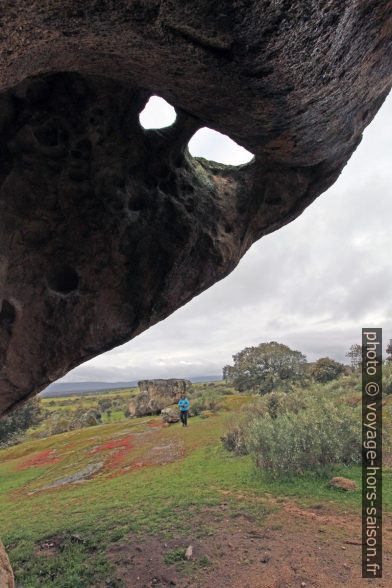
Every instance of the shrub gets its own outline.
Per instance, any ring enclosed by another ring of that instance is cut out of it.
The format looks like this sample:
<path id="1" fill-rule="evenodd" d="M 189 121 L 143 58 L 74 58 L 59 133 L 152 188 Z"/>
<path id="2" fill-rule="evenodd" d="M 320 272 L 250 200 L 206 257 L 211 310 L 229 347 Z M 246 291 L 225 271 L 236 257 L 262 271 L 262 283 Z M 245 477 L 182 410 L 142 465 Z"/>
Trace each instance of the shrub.
<path id="1" fill-rule="evenodd" d="M 299 394 L 278 390 L 261 397 L 255 397 L 253 401 L 243 407 L 240 414 L 230 417 L 226 423 L 227 433 L 221 437 L 221 441 L 226 449 L 241 455 L 247 454 L 249 451 L 247 441 L 247 432 L 251 423 L 255 420 L 259 420 L 268 417 L 275 420 L 279 415 L 291 412 L 296 413 L 305 408 L 306 404 L 304 398 Z"/>
<path id="2" fill-rule="evenodd" d="M 256 409 L 260 414 L 264 406 L 264 413 L 268 413 L 270 417 L 274 419 L 283 414 L 290 412 L 296 413 L 305 408 L 306 404 L 304 397 L 299 394 L 296 394 L 292 392 L 288 393 L 283 391 L 278 390 L 272 392 L 264 397 L 260 402 L 259 406 Z"/>
<path id="3" fill-rule="evenodd" d="M 42 410 L 40 401 L 37 397 L 36 399 L 29 400 L 22 404 L 8 415 L 0 419 L 0 445 L 9 445 L 18 442 L 23 434 L 31 427 L 36 425 L 44 418 L 45 414 Z"/>
<path id="4" fill-rule="evenodd" d="M 211 390 L 203 392 L 194 399 L 191 404 L 190 411 L 190 416 L 195 416 L 200 415 L 204 411 L 208 411 L 217 412 L 221 407 L 220 400 L 221 402 L 221 396 L 216 391 Z"/>
<path id="5" fill-rule="evenodd" d="M 389 362 L 383 365 L 383 393 L 386 394 L 392 394 L 392 363 Z"/>
<path id="6" fill-rule="evenodd" d="M 246 455 L 248 452 L 245 436 L 246 426 L 243 417 L 239 416 L 229 418 L 231 419 L 227 422 L 227 433 L 220 438 L 226 450 L 234 452 L 239 455 Z"/>
<path id="7" fill-rule="evenodd" d="M 283 413 L 274 418 L 268 415 L 262 418 L 254 419 L 250 424 L 245 436 L 247 449 L 253 454 L 257 465 L 273 474 L 300 474 L 307 470 L 323 469 L 327 466 L 338 464 L 350 465 L 361 462 L 361 440 L 360 417 L 358 410 L 354 410 L 346 405 L 335 404 L 329 400 L 317 398 L 311 401 L 305 410 L 296 413 L 292 412 Z"/>
<path id="8" fill-rule="evenodd" d="M 324 469 L 334 464 L 347 464 L 360 463 L 361 455 L 361 433 L 360 429 L 361 417 L 361 381 L 360 374 L 356 373 L 325 383 L 313 383 L 309 388 L 297 387 L 287 393 L 281 390 L 274 391 L 249 403 L 235 416 L 229 417 L 226 423 L 226 432 L 221 438 L 224 447 L 239 454 L 253 453 L 256 464 L 274 475 L 282 474 L 286 475 L 301 473 L 308 469 Z M 384 402 L 383 414 L 385 423 L 392 422 L 392 397 L 388 396 Z M 384 445 L 386 453 L 390 450 L 390 437 L 384 434 Z"/>

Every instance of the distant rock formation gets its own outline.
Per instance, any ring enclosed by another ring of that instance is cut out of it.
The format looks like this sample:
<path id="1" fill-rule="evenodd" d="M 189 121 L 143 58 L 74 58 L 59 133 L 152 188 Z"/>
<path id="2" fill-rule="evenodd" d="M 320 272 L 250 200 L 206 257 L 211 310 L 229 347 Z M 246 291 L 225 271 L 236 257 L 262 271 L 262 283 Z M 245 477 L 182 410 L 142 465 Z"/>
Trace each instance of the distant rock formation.
<path id="1" fill-rule="evenodd" d="M 14 578 L 12 570 L 8 556 L 3 545 L 0 540 L 0 588 L 14 588 Z"/>
<path id="2" fill-rule="evenodd" d="M 138 382 L 139 389 L 141 390 L 140 394 L 131 399 L 129 406 L 130 416 L 140 416 L 160 414 L 161 410 L 175 403 L 180 399 L 181 395 L 187 391 L 192 385 L 190 381 L 183 379 L 157 379 L 155 380 L 143 380 Z"/>

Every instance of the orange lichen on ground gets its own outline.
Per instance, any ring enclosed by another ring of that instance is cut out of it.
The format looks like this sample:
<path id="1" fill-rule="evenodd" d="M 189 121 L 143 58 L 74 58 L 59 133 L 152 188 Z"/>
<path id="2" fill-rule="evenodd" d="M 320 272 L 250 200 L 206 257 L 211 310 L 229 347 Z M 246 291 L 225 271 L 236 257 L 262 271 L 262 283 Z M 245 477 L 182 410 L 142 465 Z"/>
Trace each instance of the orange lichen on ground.
<path id="1" fill-rule="evenodd" d="M 110 454 L 105 462 L 105 470 L 111 472 L 109 476 L 111 478 L 126 473 L 121 466 L 126 456 L 134 447 L 134 435 L 127 435 L 129 436 L 118 439 L 113 439 L 91 449 L 89 453 L 95 454 L 101 452 L 107 451 L 111 452 Z"/>
<path id="2" fill-rule="evenodd" d="M 60 460 L 60 458 L 55 456 L 57 450 L 50 449 L 39 452 L 32 457 L 18 465 L 20 466 L 16 469 L 21 470 L 33 467 L 38 467 L 58 463 Z"/>
<path id="3" fill-rule="evenodd" d="M 133 434 L 128 436 L 120 439 L 114 439 L 95 447 L 91 449 L 90 453 L 95 453 L 110 450 L 116 449 L 120 449 L 127 450 L 132 448 L 133 444 L 132 443 L 134 438 Z"/>

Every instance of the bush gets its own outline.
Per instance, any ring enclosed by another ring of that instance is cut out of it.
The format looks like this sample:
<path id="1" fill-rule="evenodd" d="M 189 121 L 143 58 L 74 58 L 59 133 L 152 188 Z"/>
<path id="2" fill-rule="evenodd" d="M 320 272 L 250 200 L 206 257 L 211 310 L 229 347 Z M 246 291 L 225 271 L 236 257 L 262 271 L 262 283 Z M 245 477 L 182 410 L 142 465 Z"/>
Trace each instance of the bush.
<path id="1" fill-rule="evenodd" d="M 334 464 L 352 464 L 361 462 L 361 393 L 360 374 L 352 374 L 327 383 L 313 383 L 309 388 L 297 387 L 288 393 L 278 390 L 270 393 L 246 405 L 238 415 L 229 417 L 226 424 L 226 433 L 221 439 L 225 449 L 241 454 L 251 453 L 257 465 L 273 475 L 299 474 L 309 469 L 322 470 Z M 383 414 L 385 423 L 392 422 L 392 398 L 387 397 L 384 402 Z M 390 446 L 390 438 L 384 434 L 384 446 L 387 454 Z"/>
<path id="2" fill-rule="evenodd" d="M 283 414 L 290 412 L 296 413 L 302 410 L 306 407 L 306 402 L 302 394 L 290 392 L 289 393 L 278 390 L 273 392 L 272 392 L 264 397 L 256 408 L 257 413 L 261 415 L 264 408 L 264 414 L 268 413 L 269 416 L 274 419 Z"/>
<path id="3" fill-rule="evenodd" d="M 389 362 L 383 365 L 383 393 L 386 394 L 392 394 L 392 363 Z"/>
<path id="4" fill-rule="evenodd" d="M 245 436 L 246 425 L 242 416 L 238 416 L 236 417 L 232 417 L 227 423 L 227 433 L 220 438 L 226 450 L 234 452 L 239 455 L 246 455 L 248 452 L 248 448 L 246 443 Z"/>
<path id="5" fill-rule="evenodd" d="M 342 464 L 347 465 L 361 463 L 361 441 L 360 414 L 358 410 L 354 410 L 346 405 L 338 405 L 328 400 L 318 398 L 311 401 L 305 410 L 296 413 L 292 412 L 283 413 L 274 418 L 267 414 L 264 418 L 254 419 L 250 424 L 245 437 L 247 450 L 254 455 L 257 465 L 272 474 L 300 474 L 307 470 L 317 470 L 336 464 Z"/>
<path id="6" fill-rule="evenodd" d="M 227 433 L 221 437 L 221 441 L 226 449 L 241 455 L 247 454 L 249 451 L 246 437 L 250 424 L 255 420 L 263 419 L 268 417 L 274 419 L 281 415 L 289 412 L 296 413 L 306 407 L 306 403 L 304 399 L 300 394 L 291 392 L 288 393 L 280 390 L 278 390 L 261 397 L 255 397 L 252 402 L 244 406 L 239 415 L 229 418 L 226 423 Z"/>
<path id="7" fill-rule="evenodd" d="M 37 398 L 27 401 L 13 411 L 8 415 L 0 419 L 0 445 L 9 445 L 18 442 L 25 431 L 31 427 L 37 425 L 45 416 L 41 408 L 40 400 Z"/>
<path id="8" fill-rule="evenodd" d="M 220 400 L 221 402 L 221 396 L 217 392 L 213 390 L 208 390 L 210 391 L 203 392 L 194 399 L 191 404 L 189 412 L 191 416 L 195 416 L 199 415 L 204 411 L 208 411 L 217 412 L 221 407 Z"/>

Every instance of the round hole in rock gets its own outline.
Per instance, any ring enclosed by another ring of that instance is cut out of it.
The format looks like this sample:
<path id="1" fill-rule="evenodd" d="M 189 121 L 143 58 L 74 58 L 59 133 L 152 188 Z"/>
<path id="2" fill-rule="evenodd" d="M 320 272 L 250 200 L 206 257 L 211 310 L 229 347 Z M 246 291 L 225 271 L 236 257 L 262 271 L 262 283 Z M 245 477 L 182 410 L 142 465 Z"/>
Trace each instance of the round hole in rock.
<path id="1" fill-rule="evenodd" d="M 144 129 L 157 129 L 170 126 L 176 121 L 176 110 L 167 102 L 164 99 L 157 96 L 152 96 L 147 103 L 144 109 L 139 116 L 140 123 Z"/>
<path id="2" fill-rule="evenodd" d="M 249 162 L 253 159 L 254 155 L 233 141 L 229 137 L 211 129 L 204 127 L 196 132 L 191 139 L 188 146 L 190 154 L 195 157 L 200 157 L 220 163 L 228 165 L 241 165 Z"/>
<path id="3" fill-rule="evenodd" d="M 62 294 L 68 294 L 74 291 L 78 288 L 79 282 L 79 276 L 77 272 L 71 266 L 66 265 L 62 267 L 57 269 L 49 276 L 48 280 L 48 284 L 51 289 L 56 292 Z"/>

